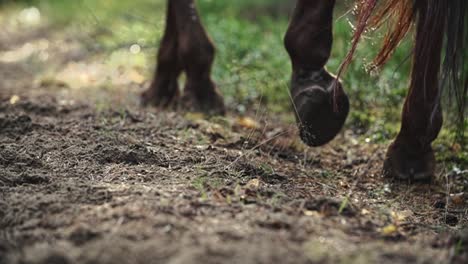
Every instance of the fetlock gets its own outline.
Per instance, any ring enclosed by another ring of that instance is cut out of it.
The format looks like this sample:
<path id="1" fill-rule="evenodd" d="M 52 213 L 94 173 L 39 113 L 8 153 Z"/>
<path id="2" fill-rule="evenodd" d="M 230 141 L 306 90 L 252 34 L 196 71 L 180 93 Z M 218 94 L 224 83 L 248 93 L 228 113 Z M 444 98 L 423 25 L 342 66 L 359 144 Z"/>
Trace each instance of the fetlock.
<path id="1" fill-rule="evenodd" d="M 435 155 L 430 143 L 422 144 L 413 140 L 403 137 L 399 135 L 391 144 L 388 148 L 384 163 L 383 170 L 384 176 L 400 180 L 421 181 L 430 181 L 434 176 L 436 164 Z"/>
<path id="2" fill-rule="evenodd" d="M 333 39 L 332 32 L 334 0 L 317 0 L 315 1 L 298 1 L 294 13 L 284 40 L 285 47 L 291 59 L 292 68 L 291 93 L 296 119 L 302 140 L 309 146 L 322 146 L 334 138 L 342 128 L 349 112 L 349 101 L 340 82 L 336 78 L 326 71 L 324 67 L 330 56 Z"/>

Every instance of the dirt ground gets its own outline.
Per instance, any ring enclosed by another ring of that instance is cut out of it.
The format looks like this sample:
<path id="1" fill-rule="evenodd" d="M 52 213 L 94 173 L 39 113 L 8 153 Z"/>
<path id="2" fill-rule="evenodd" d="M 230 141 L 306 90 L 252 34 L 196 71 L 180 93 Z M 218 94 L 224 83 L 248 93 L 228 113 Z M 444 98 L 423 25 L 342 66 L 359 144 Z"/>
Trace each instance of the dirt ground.
<path id="1" fill-rule="evenodd" d="M 0 36 L 0 263 L 468 263 L 468 221 L 466 168 L 454 171 L 441 165 L 439 178 L 431 184 L 395 183 L 381 176 L 381 166 L 387 145 L 366 143 L 347 130 L 330 144 L 322 148 L 306 148 L 298 140 L 294 128 L 260 111 L 243 120 L 232 113 L 225 118 L 205 119 L 199 115 L 140 108 L 136 98 L 147 82 L 139 69 L 111 69 L 101 63 L 108 54 L 84 46 L 82 36 L 65 37 L 49 28 L 38 28 L 18 33 L 3 31 Z"/>

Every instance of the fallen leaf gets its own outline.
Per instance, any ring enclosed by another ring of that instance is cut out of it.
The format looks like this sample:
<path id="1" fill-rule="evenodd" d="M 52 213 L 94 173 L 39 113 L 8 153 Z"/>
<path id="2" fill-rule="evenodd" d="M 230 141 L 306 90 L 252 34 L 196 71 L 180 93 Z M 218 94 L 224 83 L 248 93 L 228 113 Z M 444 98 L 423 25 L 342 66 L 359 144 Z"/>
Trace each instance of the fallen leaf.
<path id="1" fill-rule="evenodd" d="M 238 117 L 237 124 L 240 126 L 244 128 L 251 129 L 259 129 L 260 127 L 259 123 L 252 119 L 248 117 L 240 117 L 239 119 Z"/>
<path id="2" fill-rule="evenodd" d="M 13 95 L 10 99 L 9 101 L 11 105 L 13 105 L 17 103 L 20 99 L 21 98 L 17 95 Z"/>
<path id="3" fill-rule="evenodd" d="M 392 224 L 389 225 L 383 228 L 381 232 L 383 234 L 381 235 L 387 236 L 391 236 L 395 234 L 398 230 L 396 226 Z"/>
<path id="4" fill-rule="evenodd" d="M 321 215 L 316 211 L 306 210 L 305 210 L 304 213 L 305 216 L 315 216 L 317 217 Z"/>
<path id="5" fill-rule="evenodd" d="M 249 181 L 246 185 L 246 187 L 247 189 L 256 190 L 258 189 L 260 185 L 260 181 L 257 179 L 253 179 Z"/>
<path id="6" fill-rule="evenodd" d="M 412 215 L 413 215 L 413 212 L 409 210 L 405 210 L 398 212 L 392 211 L 391 214 L 392 217 L 395 222 L 401 222 L 405 220 Z"/>
<path id="7" fill-rule="evenodd" d="M 457 194 L 451 194 L 450 197 L 450 201 L 455 205 L 459 206 L 465 204 L 465 197 L 464 193 L 459 193 Z"/>
<path id="8" fill-rule="evenodd" d="M 370 213 L 371 212 L 366 209 L 362 209 L 361 212 L 362 215 L 369 215 Z"/>

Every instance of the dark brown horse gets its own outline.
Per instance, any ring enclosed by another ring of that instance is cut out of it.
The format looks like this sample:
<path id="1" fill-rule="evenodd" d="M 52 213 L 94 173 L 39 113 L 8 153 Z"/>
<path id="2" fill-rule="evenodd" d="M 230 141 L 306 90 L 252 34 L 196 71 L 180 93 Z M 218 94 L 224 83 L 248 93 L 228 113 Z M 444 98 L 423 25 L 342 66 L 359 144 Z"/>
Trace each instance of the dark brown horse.
<path id="1" fill-rule="evenodd" d="M 339 77 L 350 62 L 360 37 L 367 28 L 378 27 L 385 21 L 389 29 L 382 50 L 374 61 L 376 69 L 384 64 L 409 30 L 415 25 L 415 39 L 410 87 L 403 109 L 401 130 L 389 148 L 384 164 L 384 171 L 386 175 L 400 179 L 427 180 L 434 176 L 435 158 L 431 145 L 438 135 L 442 125 L 441 94 L 444 86 L 457 98 L 459 121 L 464 121 L 468 81 L 466 71 L 468 28 L 468 0 L 356 0 L 357 22 L 352 48 L 339 71 Z M 336 0 L 298 0 L 284 40 L 292 65 L 291 95 L 302 141 L 311 146 L 320 146 L 332 140 L 341 129 L 349 112 L 349 100 L 340 81 L 324 68 L 330 56 L 332 41 L 333 12 Z M 193 0 L 168 0 L 166 28 L 158 55 L 158 63 L 151 87 L 142 96 L 143 103 L 165 108 L 177 100 L 189 109 L 217 114 L 225 114 L 225 109 L 222 96 L 210 76 L 215 49 L 203 27 Z M 183 70 L 188 78 L 181 96 L 177 80 Z"/>

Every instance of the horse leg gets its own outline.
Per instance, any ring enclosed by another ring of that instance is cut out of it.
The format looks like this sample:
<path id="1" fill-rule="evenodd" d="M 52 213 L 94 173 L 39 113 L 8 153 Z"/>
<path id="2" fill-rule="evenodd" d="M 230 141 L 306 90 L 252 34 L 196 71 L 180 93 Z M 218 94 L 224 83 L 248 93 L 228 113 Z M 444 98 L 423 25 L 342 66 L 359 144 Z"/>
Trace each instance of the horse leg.
<path id="1" fill-rule="evenodd" d="M 311 146 L 320 146 L 332 140 L 341 129 L 349 111 L 349 101 L 340 83 L 324 67 L 330 56 L 333 39 L 332 35 L 334 0 L 298 0 L 295 10 L 284 40 L 286 49 L 289 53 L 292 64 L 291 94 L 301 138 L 307 144 Z"/>
<path id="2" fill-rule="evenodd" d="M 394 141 L 389 147 L 384 164 L 384 174 L 394 178 L 406 180 L 427 180 L 433 178 L 436 162 L 431 144 L 437 137 L 442 125 L 442 110 L 440 106 L 439 81 L 439 75 L 441 60 L 441 53 L 444 35 L 445 19 L 444 14 L 428 15 L 427 1 L 416 0 L 419 15 L 417 19 L 416 38 L 410 88 L 403 107 L 401 130 Z"/>
<path id="3" fill-rule="evenodd" d="M 215 54 L 215 48 L 207 34 L 201 22 L 194 0 L 172 0 L 176 6 L 176 10 L 178 37 L 178 55 L 187 78 L 183 96 L 184 106 L 190 110 L 195 111 L 199 111 L 211 114 L 225 114 L 224 101 L 218 89 L 211 78 L 211 69 Z"/>
<path id="4" fill-rule="evenodd" d="M 143 105 L 148 105 L 150 104 L 159 107 L 166 107 L 175 101 L 179 94 L 178 82 L 177 79 L 181 72 L 182 68 L 177 55 L 178 46 L 176 18 L 176 13 L 174 1 L 168 0 L 166 19 L 166 26 L 157 58 L 157 64 L 153 80 L 149 88 L 142 94 L 141 98 Z"/>

